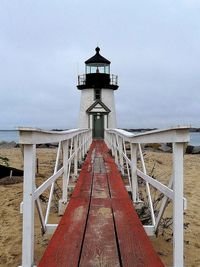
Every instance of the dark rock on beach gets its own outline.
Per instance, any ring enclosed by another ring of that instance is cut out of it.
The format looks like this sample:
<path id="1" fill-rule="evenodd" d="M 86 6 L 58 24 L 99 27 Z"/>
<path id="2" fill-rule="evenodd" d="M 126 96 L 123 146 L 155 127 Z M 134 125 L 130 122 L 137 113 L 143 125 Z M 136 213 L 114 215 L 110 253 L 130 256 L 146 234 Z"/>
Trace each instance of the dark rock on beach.
<path id="1" fill-rule="evenodd" d="M 186 149 L 186 154 L 200 154 L 200 146 L 196 146 L 188 145 Z"/>
<path id="2" fill-rule="evenodd" d="M 161 152 L 172 153 L 173 149 L 172 148 L 172 144 L 168 144 L 169 143 L 165 144 L 146 144 L 144 148 L 147 150 L 157 152 L 155 151 L 159 152 L 159 151 Z M 196 146 L 188 145 L 185 151 L 186 154 L 200 154 L 200 146 Z"/>
<path id="3" fill-rule="evenodd" d="M 55 143 L 48 143 L 44 144 L 39 144 L 38 143 L 37 148 L 54 148 L 58 146 L 58 144 L 57 143 L 53 144 Z"/>
<path id="4" fill-rule="evenodd" d="M 161 144 L 161 145 L 158 149 L 164 152 L 172 152 L 172 147 L 171 147 L 166 144 Z"/>
<path id="5" fill-rule="evenodd" d="M 4 142 L 0 142 L 0 148 L 7 148 L 5 149 L 10 148 L 15 148 L 20 146 L 15 142 L 13 140 L 12 142 L 8 142 L 2 141 Z"/>
<path id="6" fill-rule="evenodd" d="M 188 145 L 186 149 L 186 154 L 192 154 L 194 147 L 195 146 Z"/>
<path id="7" fill-rule="evenodd" d="M 200 146 L 194 146 L 193 150 L 193 154 L 200 154 Z"/>

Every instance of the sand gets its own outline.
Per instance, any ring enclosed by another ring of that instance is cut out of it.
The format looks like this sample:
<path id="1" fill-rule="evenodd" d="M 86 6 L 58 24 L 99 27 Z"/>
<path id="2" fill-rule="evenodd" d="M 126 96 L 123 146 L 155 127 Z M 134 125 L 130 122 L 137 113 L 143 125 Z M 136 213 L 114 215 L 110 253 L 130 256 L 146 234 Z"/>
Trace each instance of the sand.
<path id="1" fill-rule="evenodd" d="M 21 264 L 21 247 L 22 225 L 22 214 L 19 212 L 22 199 L 23 183 L 16 183 L 18 184 L 4 185 L 0 185 L 0 199 L 1 203 L 0 214 L 0 267 L 17 266 Z M 185 191 L 185 196 L 188 202 L 188 207 L 185 213 L 185 222 L 188 226 L 185 231 L 185 267 L 200 267 L 200 192 L 199 194 L 200 183 L 199 175 L 200 171 L 200 155 L 185 155 L 184 160 L 184 165 L 185 181 L 184 185 Z M 145 158 L 148 172 L 150 173 L 155 165 L 153 172 L 154 175 L 157 179 L 166 183 L 171 174 L 171 163 L 172 155 L 169 153 L 151 152 L 147 152 Z M 38 149 L 39 167 L 39 173 L 37 176 L 37 184 L 40 184 L 45 178 L 50 176 L 53 172 L 53 164 L 55 159 L 56 151 L 55 149 L 47 149 Z M 164 236 L 160 235 L 156 238 L 151 238 L 154 247 L 167 267 L 172 265 L 172 240 L 165 241 L 171 237 L 171 231 L 167 230 Z M 38 217 L 36 212 L 35 229 L 35 259 L 36 263 L 39 261 L 48 243 L 50 236 L 41 236 L 41 232 Z M 23 168 L 21 151 L 19 148 L 5 149 L 0 149 L 0 155 L 9 158 L 11 166 L 18 168 Z M 57 212 L 55 207 L 53 207 L 50 222 L 55 223 L 59 221 L 60 217 L 57 216 Z M 170 204 L 165 212 L 165 217 L 172 216 L 172 207 Z M 43 204 L 44 209 L 46 204 Z"/>

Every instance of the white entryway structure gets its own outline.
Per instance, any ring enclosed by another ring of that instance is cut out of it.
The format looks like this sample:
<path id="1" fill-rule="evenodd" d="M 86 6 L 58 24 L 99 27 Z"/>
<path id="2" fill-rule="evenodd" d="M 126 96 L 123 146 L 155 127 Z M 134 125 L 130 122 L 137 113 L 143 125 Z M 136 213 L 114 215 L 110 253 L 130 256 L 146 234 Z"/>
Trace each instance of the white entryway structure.
<path id="1" fill-rule="evenodd" d="M 118 90 L 118 80 L 116 75 L 110 74 L 110 61 L 100 55 L 100 48 L 97 46 L 95 55 L 89 59 L 85 61 L 85 75 L 78 75 L 78 83 L 77 87 L 81 92 L 80 114 L 79 117 L 79 129 L 86 129 L 88 128 L 93 130 L 93 138 L 104 138 L 104 129 L 109 128 L 116 128 L 116 114 L 115 109 L 114 90 Z"/>

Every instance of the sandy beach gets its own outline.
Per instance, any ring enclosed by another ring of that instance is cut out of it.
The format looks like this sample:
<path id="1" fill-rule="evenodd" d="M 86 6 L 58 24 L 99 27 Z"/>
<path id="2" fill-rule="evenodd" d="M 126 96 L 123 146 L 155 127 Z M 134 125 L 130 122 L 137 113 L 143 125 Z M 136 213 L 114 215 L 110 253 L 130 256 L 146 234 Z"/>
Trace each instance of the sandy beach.
<path id="1" fill-rule="evenodd" d="M 21 265 L 21 247 L 22 225 L 22 214 L 20 214 L 20 204 L 22 200 L 23 184 L 24 183 L 20 182 L 19 183 L 7 185 L 0 185 L 0 198 L 1 202 L 0 217 L 0 267 L 11 267 Z M 185 230 L 185 267 L 200 267 L 200 192 L 199 194 L 200 183 L 199 175 L 200 171 L 200 155 L 184 155 L 184 164 L 185 182 L 184 184 L 185 196 L 187 200 L 188 207 L 185 213 L 185 225 L 187 226 Z M 149 173 L 153 170 L 153 174 L 157 179 L 166 183 L 171 174 L 171 166 L 172 154 L 168 153 L 154 152 L 146 152 L 145 160 L 147 164 L 147 169 Z M 53 165 L 57 151 L 53 148 L 49 149 L 41 148 L 37 150 L 39 161 L 39 171 L 37 175 L 36 183 L 39 184 L 47 177 L 53 173 Z M 151 238 L 154 247 L 167 267 L 172 265 L 172 251 L 171 230 L 167 229 L 163 236 L 161 233 L 157 237 Z M 36 214 L 35 229 L 35 258 L 36 264 L 41 257 L 50 237 L 45 236 L 41 236 L 41 233 L 38 216 Z M 12 148 L 8 149 L 4 148 L 0 150 L 0 155 L 9 158 L 9 162 L 10 166 L 22 169 L 23 165 L 21 150 L 18 148 Z M 56 212 L 56 207 L 52 207 L 52 213 L 50 221 L 55 223 L 60 220 Z M 172 207 L 170 203 L 165 213 L 165 217 L 170 217 L 172 214 Z M 43 203 L 43 208 L 45 208 L 46 203 Z M 48 195 L 47 193 L 44 197 Z"/>

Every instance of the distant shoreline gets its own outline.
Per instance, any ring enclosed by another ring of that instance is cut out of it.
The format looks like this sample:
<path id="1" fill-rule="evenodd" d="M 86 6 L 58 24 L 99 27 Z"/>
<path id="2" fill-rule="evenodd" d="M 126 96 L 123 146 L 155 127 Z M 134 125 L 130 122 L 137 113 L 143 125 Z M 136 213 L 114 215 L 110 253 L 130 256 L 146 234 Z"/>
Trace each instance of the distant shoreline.
<path id="1" fill-rule="evenodd" d="M 131 132 L 144 132 L 149 131 L 163 129 L 161 128 L 133 128 L 135 129 L 131 128 L 122 128 L 125 130 Z M 191 127 L 193 128 L 189 128 L 189 132 L 200 132 L 200 128 L 195 128 Z"/>
<path id="2" fill-rule="evenodd" d="M 161 128 L 119 128 L 121 129 L 132 132 L 144 132 L 149 131 L 163 129 Z M 0 129 L 0 132 L 9 132 L 7 131 L 12 132 L 17 132 L 20 130 L 16 129 Z M 193 132 L 200 132 L 200 128 L 192 127 L 188 129 L 190 130 L 188 131 Z M 54 128 L 52 129 L 48 129 L 51 131 L 65 131 L 69 129 L 58 129 Z M 170 128 L 169 126 L 168 128 Z"/>

